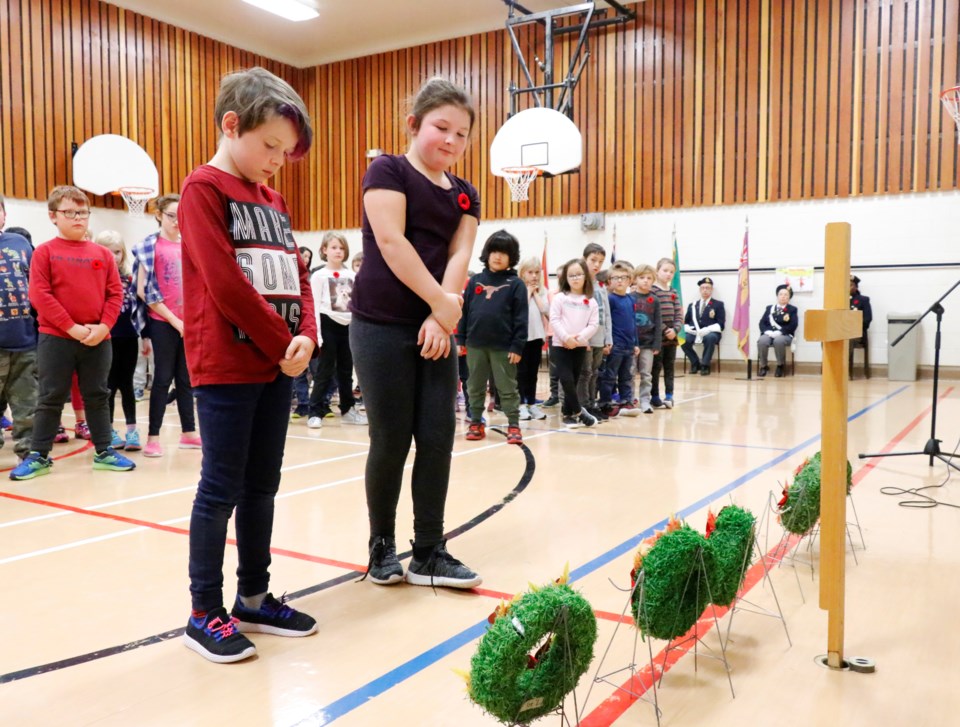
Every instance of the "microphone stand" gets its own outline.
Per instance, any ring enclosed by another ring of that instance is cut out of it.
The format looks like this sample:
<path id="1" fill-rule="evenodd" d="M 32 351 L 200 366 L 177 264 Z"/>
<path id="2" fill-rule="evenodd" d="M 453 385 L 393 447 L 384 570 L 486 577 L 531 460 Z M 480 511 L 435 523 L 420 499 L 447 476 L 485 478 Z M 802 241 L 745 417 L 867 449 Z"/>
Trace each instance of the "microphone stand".
<path id="1" fill-rule="evenodd" d="M 944 310 L 941 302 L 960 285 L 959 279 L 949 290 L 936 301 L 896 339 L 890 345 L 894 347 L 931 312 L 935 314 L 936 318 L 935 353 L 933 379 L 933 393 L 930 436 L 922 451 L 867 454 L 858 454 L 859 459 L 865 459 L 877 457 L 922 455 L 929 457 L 929 466 L 933 466 L 935 458 L 960 471 L 960 467 L 952 461 L 953 454 L 944 454 L 940 449 L 940 440 L 936 438 L 939 368 L 941 344 L 941 323 Z"/>

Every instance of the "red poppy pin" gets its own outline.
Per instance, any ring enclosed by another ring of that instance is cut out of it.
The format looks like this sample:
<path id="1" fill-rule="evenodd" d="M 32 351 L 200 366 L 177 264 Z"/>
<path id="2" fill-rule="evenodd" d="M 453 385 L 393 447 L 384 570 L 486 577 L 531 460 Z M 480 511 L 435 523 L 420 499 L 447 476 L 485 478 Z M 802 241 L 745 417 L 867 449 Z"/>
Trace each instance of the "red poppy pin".
<path id="1" fill-rule="evenodd" d="M 671 294 L 671 299 L 675 301 L 677 298 L 676 294 L 674 293 Z"/>
<path id="2" fill-rule="evenodd" d="M 584 298 L 583 303 L 584 301 L 584 305 L 589 305 L 589 300 L 588 298 Z"/>
<path id="3" fill-rule="evenodd" d="M 649 296 L 647 299 L 647 302 L 652 304 L 654 301 L 654 300 L 653 296 Z"/>
<path id="4" fill-rule="evenodd" d="M 333 273 L 333 277 L 335 278 L 339 278 L 340 277 L 340 273 L 338 271 L 334 271 Z"/>
<path id="5" fill-rule="evenodd" d="M 94 259 L 92 262 L 92 268 L 95 270 L 99 270 L 103 268 L 103 263 L 102 261 L 98 259 Z"/>
<path id="6" fill-rule="evenodd" d="M 860 303 L 859 299 L 854 299 L 853 304 L 855 305 L 859 305 Z"/>
<path id="7" fill-rule="evenodd" d="M 460 193 L 457 200 L 460 207 L 464 210 L 469 210 L 470 206 L 470 200 L 469 196 L 465 193 Z"/>
<path id="8" fill-rule="evenodd" d="M 475 294 L 479 295 L 483 293 L 483 286 L 479 285 L 478 284 L 475 288 Z"/>

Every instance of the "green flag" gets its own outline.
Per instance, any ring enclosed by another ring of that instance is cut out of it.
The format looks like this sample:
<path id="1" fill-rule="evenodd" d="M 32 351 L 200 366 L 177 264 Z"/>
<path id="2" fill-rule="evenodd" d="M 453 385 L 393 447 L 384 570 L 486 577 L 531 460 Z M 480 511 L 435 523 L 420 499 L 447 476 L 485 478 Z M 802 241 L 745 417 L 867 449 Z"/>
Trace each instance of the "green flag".
<path id="1" fill-rule="evenodd" d="M 680 265 L 676 231 L 674 228 L 673 235 L 673 262 L 675 267 L 675 271 L 671 286 L 676 295 L 681 312 L 683 312 L 684 308 L 680 280 Z M 685 328 L 681 325 L 677 338 L 679 345 L 685 344 Z"/>

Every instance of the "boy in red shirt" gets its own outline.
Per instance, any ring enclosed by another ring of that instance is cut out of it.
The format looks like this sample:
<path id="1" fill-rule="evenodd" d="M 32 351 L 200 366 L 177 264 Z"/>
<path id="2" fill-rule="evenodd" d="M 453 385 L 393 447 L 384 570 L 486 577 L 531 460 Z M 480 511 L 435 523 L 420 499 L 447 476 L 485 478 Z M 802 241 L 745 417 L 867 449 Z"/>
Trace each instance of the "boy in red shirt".
<path id="1" fill-rule="evenodd" d="M 70 394 L 73 374 L 77 373 L 80 391 L 86 406 L 87 420 L 96 450 L 93 469 L 129 471 L 136 465 L 111 447 L 112 429 L 108 408 L 108 378 L 112 357 L 109 333 L 119 314 L 122 301 L 122 288 L 116 263 L 110 250 L 85 239 L 90 214 L 88 197 L 74 186 L 58 186 L 52 190 L 48 200 L 49 217 L 58 229 L 58 236 L 36 248 L 31 264 L 28 298 L 38 314 L 39 334 L 37 361 L 39 391 L 30 453 L 10 474 L 12 480 L 25 480 L 49 473 L 54 463 L 48 456 L 59 425 L 63 406 Z"/>
<path id="2" fill-rule="evenodd" d="M 241 632 L 256 632 L 303 637 L 316 632 L 316 620 L 289 607 L 268 593 L 271 535 L 292 394 L 292 380 L 305 369 L 319 341 L 308 273 L 292 235 L 289 213 L 282 196 L 264 183 L 290 159 L 300 159 L 311 147 L 312 131 L 304 102 L 287 83 L 260 67 L 230 74 L 222 80 L 214 114 L 221 136 L 217 152 L 208 164 L 200 166 L 185 179 L 178 211 L 182 238 L 185 352 L 203 438 L 201 474 L 191 516 L 189 569 L 192 611 L 184 637 L 184 645 L 216 663 L 236 662 L 256 654 L 255 645 Z M 223 606 L 223 564 L 228 522 L 234 511 L 239 562 L 237 597 L 230 615 Z"/>

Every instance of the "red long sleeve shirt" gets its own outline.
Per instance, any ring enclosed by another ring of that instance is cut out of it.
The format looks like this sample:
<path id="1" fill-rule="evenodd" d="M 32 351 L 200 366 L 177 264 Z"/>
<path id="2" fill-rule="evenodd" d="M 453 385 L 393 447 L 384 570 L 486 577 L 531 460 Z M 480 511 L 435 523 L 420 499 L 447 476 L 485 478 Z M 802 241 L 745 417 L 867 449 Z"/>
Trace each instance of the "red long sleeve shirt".
<path id="1" fill-rule="evenodd" d="M 292 234 L 289 214 L 281 194 L 262 184 L 248 182 L 206 164 L 193 171 L 184 182 L 178 213 L 182 238 L 185 350 L 192 385 L 272 382 L 280 371 L 279 365 L 294 334 L 318 340 L 309 277 Z"/>
<path id="2" fill-rule="evenodd" d="M 123 292 L 118 270 L 113 254 L 104 247 L 88 241 L 72 241 L 57 237 L 37 247 L 31 262 L 29 288 L 29 299 L 38 312 L 39 332 L 71 339 L 67 331 L 76 324 L 85 325 L 101 323 L 112 329 L 120 313 Z"/>

